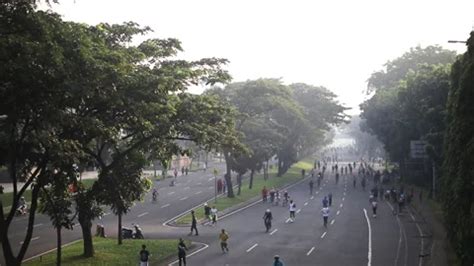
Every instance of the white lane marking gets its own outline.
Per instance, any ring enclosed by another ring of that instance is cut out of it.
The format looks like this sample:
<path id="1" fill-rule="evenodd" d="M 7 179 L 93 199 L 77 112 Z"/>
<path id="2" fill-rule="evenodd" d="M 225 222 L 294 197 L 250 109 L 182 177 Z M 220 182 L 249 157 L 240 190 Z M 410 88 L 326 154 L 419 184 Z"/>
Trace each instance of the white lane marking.
<path id="1" fill-rule="evenodd" d="M 343 201 L 346 199 L 343 197 L 342 200 Z"/>
<path id="2" fill-rule="evenodd" d="M 148 213 L 149 212 L 145 212 L 143 213 L 138 215 L 137 217 L 141 217 L 147 215 Z"/>
<path id="3" fill-rule="evenodd" d="M 307 206 L 308 204 L 308 202 L 306 202 L 305 201 L 304 206 Z"/>
<path id="4" fill-rule="evenodd" d="M 372 252 L 372 236 L 370 220 L 369 220 L 366 209 L 364 207 L 363 211 L 367 222 L 368 228 L 368 264 L 366 265 L 371 266 Z"/>
<path id="5" fill-rule="evenodd" d="M 169 191 L 168 195 L 171 195 L 175 193 L 174 191 L 170 192 Z"/>
<path id="6" fill-rule="evenodd" d="M 189 186 L 184 188 L 186 190 L 191 188 Z"/>
<path id="7" fill-rule="evenodd" d="M 341 214 L 340 213 L 340 210 L 338 210 L 336 214 L 337 215 Z"/>
<path id="8" fill-rule="evenodd" d="M 170 206 L 170 204 L 166 204 L 162 206 L 161 207 L 161 208 L 165 208 Z"/>
<path id="9" fill-rule="evenodd" d="M 197 185 L 201 185 L 203 183 L 199 182 L 198 181 Z"/>
<path id="10" fill-rule="evenodd" d="M 245 251 L 247 252 L 247 253 L 254 249 L 254 248 L 258 246 L 257 242 L 256 244 L 255 244 Z"/>
<path id="11" fill-rule="evenodd" d="M 342 208 L 343 206 L 342 202 L 339 207 Z"/>
<path id="12" fill-rule="evenodd" d="M 188 197 L 184 197 L 180 199 L 181 201 L 184 200 L 188 199 Z"/>
<path id="13" fill-rule="evenodd" d="M 333 219 L 330 224 L 333 225 L 335 223 L 335 219 Z"/>
<path id="14" fill-rule="evenodd" d="M 42 226 L 44 224 L 40 223 L 39 224 L 35 224 L 33 227 L 35 228 L 36 227 Z"/>
<path id="15" fill-rule="evenodd" d="M 346 193 L 344 191 L 343 195 L 346 196 Z"/>
<path id="16" fill-rule="evenodd" d="M 423 251 L 424 245 L 424 241 L 423 237 L 424 237 L 423 233 L 418 223 L 417 224 L 415 218 L 412 213 L 411 211 L 410 214 L 410 215 L 413 221 L 414 222 L 415 222 L 417 229 L 420 235 L 421 242 L 420 249 L 420 255 L 423 254 L 424 254 L 424 249 Z M 423 257 L 421 256 L 419 256 L 419 266 L 422 266 L 423 262 Z"/>
<path id="17" fill-rule="evenodd" d="M 310 196 L 312 197 L 309 199 L 313 200 L 314 198 L 314 196 Z M 317 192 L 316 191 L 316 193 L 317 193 Z"/>
<path id="18" fill-rule="evenodd" d="M 298 214 L 301 210 L 302 209 L 299 209 L 295 212 Z"/>
<path id="19" fill-rule="evenodd" d="M 289 223 L 289 222 L 291 219 L 292 218 L 288 218 L 285 222 L 285 223 Z"/>
<path id="20" fill-rule="evenodd" d="M 213 177 L 212 177 L 207 180 L 210 181 L 211 181 L 215 178 Z"/>
<path id="21" fill-rule="evenodd" d="M 278 231 L 278 229 L 275 229 L 269 234 L 272 235 Z"/>
<path id="22" fill-rule="evenodd" d="M 197 195 L 203 192 L 201 191 L 199 191 L 194 194 Z"/>
<path id="23" fill-rule="evenodd" d="M 307 253 L 306 255 L 308 256 L 314 251 L 315 247 L 313 246 Z"/>
<path id="24" fill-rule="evenodd" d="M 210 246 L 204 243 L 196 242 L 196 243 L 204 245 L 205 246 L 187 255 L 186 257 L 189 257 L 202 251 L 208 248 Z M 168 265 L 168 266 L 172 266 L 173 265 L 178 264 L 179 260 L 177 260 L 169 264 Z"/>
<path id="25" fill-rule="evenodd" d="M 41 237 L 35 237 L 31 238 L 31 241 L 34 241 L 39 239 Z M 21 240 L 20 245 L 23 245 L 24 241 L 22 241 Z"/>
<path id="26" fill-rule="evenodd" d="M 324 232 L 321 236 L 320 238 L 323 239 L 327 233 L 328 232 Z"/>
<path id="27" fill-rule="evenodd" d="M 319 194 L 319 191 L 316 191 L 316 194 Z"/>

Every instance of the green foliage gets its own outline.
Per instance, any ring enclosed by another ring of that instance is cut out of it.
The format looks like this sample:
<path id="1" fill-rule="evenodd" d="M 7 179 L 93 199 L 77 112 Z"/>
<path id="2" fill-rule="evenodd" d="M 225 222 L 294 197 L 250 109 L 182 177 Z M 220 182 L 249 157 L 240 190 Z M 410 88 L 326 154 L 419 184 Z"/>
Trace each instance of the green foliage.
<path id="1" fill-rule="evenodd" d="M 474 189 L 473 177 L 474 175 L 473 169 L 474 161 L 474 118 L 472 114 L 474 113 L 474 106 L 472 102 L 474 99 L 474 32 L 472 32 L 468 41 L 468 52 L 458 58 L 452 69 L 452 85 L 449 94 L 447 113 L 447 120 L 448 122 L 445 136 L 443 172 L 441 182 L 443 205 L 448 236 L 461 261 L 461 265 L 472 265 L 474 261 Z"/>

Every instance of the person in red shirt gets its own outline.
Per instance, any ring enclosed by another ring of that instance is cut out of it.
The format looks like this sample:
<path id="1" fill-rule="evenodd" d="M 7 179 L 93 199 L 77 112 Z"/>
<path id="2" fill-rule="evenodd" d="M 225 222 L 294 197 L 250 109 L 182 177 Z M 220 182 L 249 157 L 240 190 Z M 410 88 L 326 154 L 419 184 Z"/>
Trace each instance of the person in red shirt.
<path id="1" fill-rule="evenodd" d="M 267 191 L 266 186 L 264 186 L 262 190 L 262 198 L 263 202 L 267 202 L 268 190 Z"/>

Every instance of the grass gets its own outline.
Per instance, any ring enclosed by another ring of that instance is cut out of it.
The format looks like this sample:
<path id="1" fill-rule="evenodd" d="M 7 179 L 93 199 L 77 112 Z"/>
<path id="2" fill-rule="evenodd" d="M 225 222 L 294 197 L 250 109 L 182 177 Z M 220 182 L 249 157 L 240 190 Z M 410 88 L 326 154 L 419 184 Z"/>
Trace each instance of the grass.
<path id="1" fill-rule="evenodd" d="M 296 181 L 301 180 L 301 170 L 305 168 L 307 173 L 313 166 L 312 160 L 303 160 L 293 165 L 288 171 L 288 172 L 281 177 L 276 177 L 276 170 L 270 170 L 268 179 L 264 180 L 262 175 L 255 175 L 253 182 L 253 189 L 248 189 L 248 178 L 242 182 L 241 193 L 239 196 L 235 195 L 234 198 L 223 197 L 217 199 L 217 204 L 212 200 L 208 202 L 209 206 L 215 206 L 220 211 L 247 201 L 256 196 L 260 195 L 262 189 L 265 185 L 269 189 L 273 187 L 277 188 Z M 191 214 L 187 214 L 175 220 L 177 224 L 187 224 L 191 223 Z M 204 207 L 195 209 L 195 215 L 198 220 L 204 219 Z M 233 191 L 236 194 L 236 190 Z"/>
<path id="2" fill-rule="evenodd" d="M 3 194 L 0 194 L 0 201 L 1 201 L 4 208 L 11 208 L 13 197 L 13 192 L 7 192 Z M 81 181 L 84 185 L 84 186 L 88 188 L 91 187 L 96 180 L 97 179 L 85 179 Z M 27 202 L 31 202 L 31 190 L 29 189 L 27 189 L 23 194 L 24 197 Z M 21 187 L 17 188 L 20 189 L 21 189 Z"/>
<path id="3" fill-rule="evenodd" d="M 173 239 L 147 240 L 124 240 L 122 245 L 119 246 L 116 239 L 100 238 L 94 238 L 94 243 L 95 255 L 91 258 L 82 258 L 83 244 L 82 240 L 62 248 L 62 264 L 76 266 L 85 265 L 89 266 L 100 265 L 137 265 L 139 260 L 139 253 L 142 244 L 146 244 L 147 250 L 151 253 L 149 264 L 155 265 L 167 259 L 171 256 L 177 254 L 177 248 L 178 240 Z M 25 263 L 23 265 L 56 265 L 56 252 L 54 251 Z M 190 247 L 190 241 L 186 241 L 186 245 Z"/>

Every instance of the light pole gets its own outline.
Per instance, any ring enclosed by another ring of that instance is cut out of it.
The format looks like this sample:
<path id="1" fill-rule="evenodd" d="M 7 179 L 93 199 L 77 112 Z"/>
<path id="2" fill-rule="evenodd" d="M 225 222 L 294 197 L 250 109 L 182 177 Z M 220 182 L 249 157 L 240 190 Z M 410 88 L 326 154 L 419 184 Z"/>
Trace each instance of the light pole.
<path id="1" fill-rule="evenodd" d="M 217 203 L 217 178 L 218 172 L 216 168 L 215 167 L 213 171 L 215 182 L 215 198 L 214 202 Z"/>

